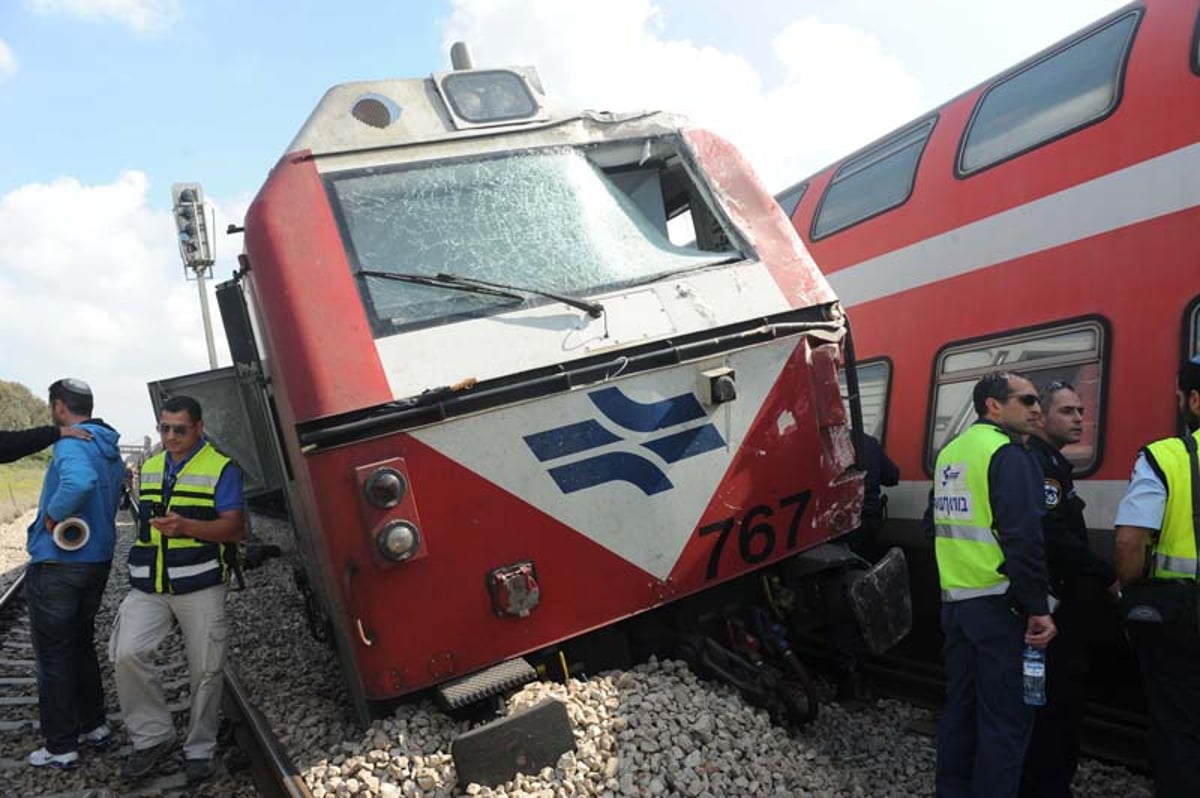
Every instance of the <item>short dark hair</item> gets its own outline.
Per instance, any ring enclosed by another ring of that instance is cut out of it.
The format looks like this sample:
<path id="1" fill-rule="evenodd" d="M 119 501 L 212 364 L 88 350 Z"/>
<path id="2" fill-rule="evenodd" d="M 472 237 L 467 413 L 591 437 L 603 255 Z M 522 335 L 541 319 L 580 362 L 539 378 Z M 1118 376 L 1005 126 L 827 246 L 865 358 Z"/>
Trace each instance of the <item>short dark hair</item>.
<path id="1" fill-rule="evenodd" d="M 61 400 L 72 414 L 81 416 L 90 417 L 93 410 L 93 397 L 90 386 L 84 381 L 74 378 L 63 378 L 56 381 L 49 386 L 48 392 L 50 405 L 56 400 Z"/>
<path id="2" fill-rule="evenodd" d="M 1185 397 L 1192 391 L 1200 391 L 1200 356 L 1196 356 L 1182 363 L 1179 369 L 1177 380 L 1178 388 L 1184 393 Z"/>
<path id="3" fill-rule="evenodd" d="M 173 413 L 182 412 L 187 412 L 191 421 L 195 423 L 202 420 L 202 414 L 201 407 L 198 401 L 189 396 L 183 395 L 177 395 L 169 398 L 164 401 L 161 408 L 162 412 L 169 412 Z"/>
<path id="4" fill-rule="evenodd" d="M 1053 402 L 1055 395 L 1062 390 L 1069 390 L 1078 395 L 1078 392 L 1074 385 L 1064 380 L 1055 380 L 1046 384 L 1039 389 L 1039 397 L 1041 408 L 1044 413 L 1048 413 Z"/>
<path id="5" fill-rule="evenodd" d="M 1020 373 L 1005 371 L 996 371 L 984 375 L 975 385 L 973 391 L 973 403 L 976 414 L 980 417 L 984 417 L 987 412 L 986 400 L 992 398 L 1002 402 L 1006 401 L 1012 393 L 1009 384 L 1010 379 L 1029 379 Z"/>

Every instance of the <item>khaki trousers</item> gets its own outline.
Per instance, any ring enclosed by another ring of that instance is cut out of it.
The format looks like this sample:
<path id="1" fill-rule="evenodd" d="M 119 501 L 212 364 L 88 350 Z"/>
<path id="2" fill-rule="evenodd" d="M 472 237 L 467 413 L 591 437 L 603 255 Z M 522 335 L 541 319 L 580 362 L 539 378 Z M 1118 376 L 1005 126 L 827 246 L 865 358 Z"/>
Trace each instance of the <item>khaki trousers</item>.
<path id="1" fill-rule="evenodd" d="M 123 720 L 134 748 L 142 750 L 175 738 L 174 725 L 164 697 L 159 673 L 154 664 L 155 652 L 177 621 L 181 629 L 187 653 L 191 693 L 189 726 L 183 750 L 187 759 L 210 759 L 215 752 L 223 678 L 222 671 L 228 644 L 228 629 L 225 608 L 227 585 L 223 584 L 181 595 L 147 593 L 132 588 L 121 604 L 109 644 L 109 657 L 112 662 Z"/>

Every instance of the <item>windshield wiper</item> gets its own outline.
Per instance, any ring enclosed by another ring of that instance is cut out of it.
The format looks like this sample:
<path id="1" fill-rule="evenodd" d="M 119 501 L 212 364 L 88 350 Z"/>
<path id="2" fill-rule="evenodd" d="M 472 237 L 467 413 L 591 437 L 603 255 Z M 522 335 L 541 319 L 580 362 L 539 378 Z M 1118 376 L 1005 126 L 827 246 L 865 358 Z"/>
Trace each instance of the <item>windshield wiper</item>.
<path id="1" fill-rule="evenodd" d="M 438 273 L 435 278 L 440 284 L 483 287 L 508 292 L 519 292 L 542 296 L 584 311 L 592 318 L 599 318 L 604 312 L 604 308 L 600 303 L 538 289 L 491 282 L 482 280 L 444 273 Z"/>
<path id="2" fill-rule="evenodd" d="M 526 298 L 519 294 L 483 286 L 476 286 L 463 283 L 443 281 L 433 276 L 413 273 L 393 272 L 369 270 L 362 270 L 356 273 L 360 276 L 404 282 L 429 286 L 440 287 L 486 295 L 512 299 L 524 302 Z"/>
<path id="3" fill-rule="evenodd" d="M 523 294 L 530 294 L 542 296 L 584 311 L 592 318 L 598 318 L 606 311 L 599 302 L 594 302 L 539 289 L 497 283 L 445 273 L 431 275 L 363 270 L 357 273 L 364 276 L 391 279 L 418 284 L 443 287 L 502 297 L 524 300 Z"/>

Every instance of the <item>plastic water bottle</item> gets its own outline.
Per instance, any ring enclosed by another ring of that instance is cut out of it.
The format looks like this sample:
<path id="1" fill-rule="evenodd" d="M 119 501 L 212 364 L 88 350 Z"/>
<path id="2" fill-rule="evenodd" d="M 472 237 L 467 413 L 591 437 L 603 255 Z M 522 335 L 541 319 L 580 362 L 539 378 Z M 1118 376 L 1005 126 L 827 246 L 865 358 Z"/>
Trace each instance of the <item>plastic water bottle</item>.
<path id="1" fill-rule="evenodd" d="M 1045 686 L 1046 682 L 1045 665 L 1045 653 L 1043 649 L 1026 645 L 1023 656 L 1023 680 L 1024 704 L 1032 706 L 1043 706 L 1046 702 Z"/>

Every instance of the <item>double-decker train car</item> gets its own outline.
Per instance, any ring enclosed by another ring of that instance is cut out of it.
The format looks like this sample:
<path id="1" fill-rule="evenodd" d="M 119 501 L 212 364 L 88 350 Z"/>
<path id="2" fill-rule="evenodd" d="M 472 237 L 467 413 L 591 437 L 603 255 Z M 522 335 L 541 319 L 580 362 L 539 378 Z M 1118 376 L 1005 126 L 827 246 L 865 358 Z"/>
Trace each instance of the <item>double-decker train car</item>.
<path id="1" fill-rule="evenodd" d="M 246 214 L 241 269 L 219 296 L 239 382 L 261 392 L 249 422 L 224 420 L 233 442 L 267 432 L 281 451 L 277 471 L 286 491 L 315 605 L 327 616 L 358 708 L 472 674 L 723 583 L 832 539 L 860 523 L 862 481 L 839 381 L 847 355 L 845 320 L 838 301 L 776 204 L 734 147 L 665 113 L 577 112 L 546 97 L 532 68 L 476 69 L 459 59 L 454 70 L 426 78 L 344 84 L 329 90 L 274 168 Z M 226 390 L 201 378 L 172 384 L 216 400 Z"/>
<path id="2" fill-rule="evenodd" d="M 899 465 L 903 482 L 890 493 L 884 541 L 905 545 L 914 574 L 914 604 L 927 626 L 936 626 L 937 587 L 931 549 L 920 530 L 936 453 L 972 420 L 971 387 L 980 375 L 999 368 L 1025 372 L 1038 384 L 1063 379 L 1076 385 L 1088 409 L 1083 440 L 1064 451 L 1074 464 L 1095 550 L 1111 555 L 1113 519 L 1137 450 L 1149 440 L 1173 433 L 1176 421 L 1172 399 L 1175 371 L 1182 357 L 1197 353 L 1200 330 L 1200 255 L 1195 244 L 1200 221 L 1200 5 L 1195 0 L 1148 0 L 1128 5 L 779 194 L 778 199 L 844 304 L 852 321 L 865 426 Z M 1115 616 L 1097 607 L 1099 637 L 1116 627 Z"/>

